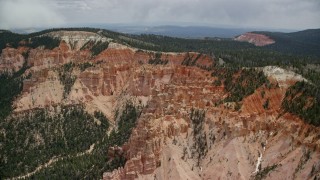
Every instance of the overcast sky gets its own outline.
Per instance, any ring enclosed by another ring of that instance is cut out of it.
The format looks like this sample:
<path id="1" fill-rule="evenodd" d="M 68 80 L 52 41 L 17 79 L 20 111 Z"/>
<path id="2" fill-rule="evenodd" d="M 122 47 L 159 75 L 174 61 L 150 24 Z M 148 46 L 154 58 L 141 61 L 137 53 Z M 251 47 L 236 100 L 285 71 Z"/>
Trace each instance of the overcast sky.
<path id="1" fill-rule="evenodd" d="M 134 25 L 203 25 L 217 27 L 269 28 L 280 29 L 295 29 L 320 28 L 320 0 L 0 0 L 0 28 L 3 29 L 44 27 L 57 27 L 96 24 L 105 24 L 118 23 Z"/>

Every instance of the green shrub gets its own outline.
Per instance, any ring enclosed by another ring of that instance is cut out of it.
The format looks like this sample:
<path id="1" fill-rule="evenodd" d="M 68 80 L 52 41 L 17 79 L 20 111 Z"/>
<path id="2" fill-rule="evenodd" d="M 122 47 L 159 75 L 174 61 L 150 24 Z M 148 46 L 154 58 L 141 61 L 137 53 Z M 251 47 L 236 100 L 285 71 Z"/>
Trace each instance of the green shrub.
<path id="1" fill-rule="evenodd" d="M 77 65 L 81 71 L 85 71 L 86 69 L 90 67 L 94 67 L 94 64 L 87 62 L 83 63 Z"/>
<path id="2" fill-rule="evenodd" d="M 110 128 L 109 127 L 109 121 L 107 117 L 101 112 L 99 111 L 95 111 L 94 113 L 94 117 L 98 119 L 101 123 L 102 126 L 106 129 Z"/>
<path id="3" fill-rule="evenodd" d="M 265 109 L 269 109 L 269 98 L 268 98 L 263 105 L 264 110 Z"/>
<path id="4" fill-rule="evenodd" d="M 193 133 L 194 144 L 193 145 L 195 154 L 196 152 L 198 156 L 198 164 L 199 166 L 200 158 L 204 156 L 205 156 L 208 150 L 207 142 L 206 138 L 206 134 L 204 130 L 205 112 L 204 110 L 196 109 L 191 109 L 190 118 L 192 123 Z"/>
<path id="5" fill-rule="evenodd" d="M 93 56 L 95 56 L 99 54 L 104 50 L 108 48 L 109 43 L 107 42 L 106 42 L 99 41 L 95 43 L 91 48 L 91 52 Z"/>
<path id="6" fill-rule="evenodd" d="M 222 81 L 226 91 L 230 93 L 228 97 L 223 101 L 227 102 L 237 102 L 242 101 L 243 98 L 252 94 L 256 89 L 264 84 L 269 82 L 267 78 L 263 73 L 263 72 L 252 68 L 246 69 L 233 68 L 229 68 L 225 67 L 227 68 L 215 68 L 212 73 L 212 76 L 215 76 L 219 79 L 212 83 L 215 84 L 219 84 L 219 81 Z"/>

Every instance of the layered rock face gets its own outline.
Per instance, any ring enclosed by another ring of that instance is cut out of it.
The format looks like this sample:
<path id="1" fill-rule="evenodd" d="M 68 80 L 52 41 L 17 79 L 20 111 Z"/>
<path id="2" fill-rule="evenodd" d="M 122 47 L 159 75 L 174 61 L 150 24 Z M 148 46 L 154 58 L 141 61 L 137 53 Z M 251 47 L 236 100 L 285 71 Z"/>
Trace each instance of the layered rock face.
<path id="1" fill-rule="evenodd" d="M 46 69 L 54 67 L 65 64 L 70 62 L 79 63 L 87 61 L 90 59 L 90 52 L 86 51 L 75 51 L 71 50 L 69 46 L 66 42 L 62 41 L 60 44 L 60 46 L 52 50 L 40 49 L 33 49 L 29 51 L 28 66 L 29 66 L 33 67 L 30 69 L 35 69 L 37 70 L 42 69 Z"/>
<path id="2" fill-rule="evenodd" d="M 252 33 L 248 32 L 248 33 L 243 34 L 235 38 L 234 40 L 239 41 L 248 42 L 255 45 L 256 46 L 264 46 L 269 45 L 275 43 L 275 41 L 269 37 L 265 35 L 261 34 Z"/>
<path id="3" fill-rule="evenodd" d="M 217 77 L 212 77 L 211 72 L 203 69 L 215 65 L 215 60 L 209 56 L 196 53 L 161 53 L 160 60 L 167 60 L 167 64 L 149 64 L 150 59 L 159 58 L 156 52 L 139 50 L 115 43 L 110 43 L 109 47 L 94 58 L 88 50 L 81 50 L 81 44 L 93 39 L 103 41 L 107 40 L 94 33 L 85 33 L 79 37 L 76 32 L 60 32 L 49 36 L 59 37 L 63 40 L 59 47 L 52 50 L 30 49 L 28 60 L 24 59 L 20 50 L 8 48 L 2 51 L 0 62 L 0 68 L 19 70 L 22 63 L 26 61 L 31 68 L 25 74 L 32 73 L 31 78 L 23 81 L 23 92 L 15 101 L 15 112 L 24 111 L 60 104 L 84 103 L 87 111 L 91 113 L 97 110 L 102 112 L 115 124 L 114 114 L 117 107 L 121 106 L 124 99 L 133 99 L 144 106 L 140 116 L 128 142 L 121 147 L 113 147 L 107 150 L 105 155 L 112 159 L 118 153 L 124 154 L 127 160 L 124 167 L 103 174 L 103 179 L 251 179 L 262 177 L 268 179 L 310 179 L 319 175 L 320 169 L 319 161 L 320 137 L 319 128 L 305 124 L 302 120 L 291 114 L 282 112 L 281 103 L 287 89 L 290 85 L 303 78 L 275 67 L 267 67 L 262 69 L 269 80 L 274 86 L 268 88 L 261 86 L 252 94 L 244 98 L 241 109 L 237 111 L 227 104 L 221 104 L 220 101 L 228 95 L 223 86 L 217 86 L 213 84 Z M 75 67 L 71 74 L 76 78 L 67 97 L 63 97 L 64 87 L 58 75 L 62 65 L 73 61 Z M 205 113 L 199 123 L 194 123 L 191 114 L 195 109 Z M 92 67 L 82 70 L 76 66 L 85 62 L 92 63 Z M 262 107 L 268 98 L 269 108 Z"/>
<path id="4" fill-rule="evenodd" d="M 77 31 L 58 31 L 56 32 L 51 32 L 45 35 L 47 35 L 47 36 L 59 39 L 67 43 L 69 47 L 73 50 L 80 50 L 86 43 L 91 42 L 99 42 L 97 41 L 105 42 L 111 40 L 107 38 L 96 33 L 91 32 Z"/>
<path id="5" fill-rule="evenodd" d="M 124 167 L 104 174 L 104 179 L 189 179 L 247 179 L 263 176 L 269 179 L 281 177 L 288 178 L 300 178 L 313 177 L 318 173 L 310 173 L 313 167 L 317 167 L 319 162 L 318 158 L 320 145 L 317 138 L 319 134 L 316 128 L 305 124 L 297 117 L 287 114 L 279 117 L 281 110 L 281 103 L 288 86 L 292 82 L 278 81 L 284 86 L 267 89 L 260 88 L 253 94 L 243 100 L 243 105 L 240 111 L 235 111 L 224 105 L 213 107 L 214 103 L 218 102 L 226 93 L 222 87 L 217 87 L 212 85 L 214 78 L 209 76 L 206 71 L 187 67 L 176 67 L 168 84 L 164 84 L 164 88 L 154 93 L 138 122 L 129 141 L 124 147 L 128 161 Z M 202 109 L 206 112 L 201 137 L 205 143 L 203 151 L 207 153 L 203 156 L 199 156 L 195 144 L 200 139 L 194 139 L 194 129 L 189 116 L 191 108 Z M 266 99 L 270 100 L 270 109 L 262 108 Z M 261 90 L 265 90 L 265 96 L 261 97 Z M 269 76 L 270 81 L 276 80 L 274 76 Z M 272 166 L 274 171 L 269 170 Z"/>
<path id="6" fill-rule="evenodd" d="M 25 61 L 25 59 L 22 54 L 24 51 L 24 49 L 22 48 L 18 49 L 10 48 L 5 48 L 4 50 L 3 48 L 0 58 L 0 72 L 15 72 L 19 70 L 23 65 Z"/>

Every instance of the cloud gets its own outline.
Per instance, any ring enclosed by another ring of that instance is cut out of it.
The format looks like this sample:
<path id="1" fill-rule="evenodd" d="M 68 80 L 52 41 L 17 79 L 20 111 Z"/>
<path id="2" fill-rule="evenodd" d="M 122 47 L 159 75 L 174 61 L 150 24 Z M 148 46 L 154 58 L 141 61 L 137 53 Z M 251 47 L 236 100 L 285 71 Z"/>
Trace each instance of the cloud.
<path id="1" fill-rule="evenodd" d="M 155 24 L 159 23 L 170 24 L 178 24 L 182 22 L 215 26 L 224 25 L 224 26 L 245 27 L 279 28 L 290 29 L 295 29 L 316 28 L 320 28 L 320 1 L 318 0 L 264 0 L 174 0 L 160 0 L 156 1 L 144 0 L 72 0 L 59 0 L 60 3 L 66 2 L 76 4 L 79 6 L 73 6 L 74 10 L 68 12 L 66 16 L 74 21 L 82 20 L 82 22 L 91 23 L 147 23 Z M 90 8 L 90 10 L 75 13 L 74 16 L 70 15 L 72 11 L 73 14 L 78 7 L 79 10 L 81 2 Z"/>
<path id="2" fill-rule="evenodd" d="M 17 28 L 30 28 L 47 27 L 51 27 L 58 26 L 64 23 L 63 17 L 55 12 L 48 4 L 46 0 L 0 0 L 0 28 L 6 29 Z"/>
<path id="3" fill-rule="evenodd" d="M 84 25 L 88 24 L 119 23 L 142 24 L 150 24 L 154 25 L 165 24 L 180 25 L 184 24 L 218 26 L 270 28 L 298 29 L 315 28 L 320 28 L 320 1 L 318 0 L 221 0 L 159 0 L 155 1 L 151 0 L 50 0 L 33 0 L 29 1 L 17 0 L 0 0 L 7 3 L 0 3 L 1 17 L 0 27 L 6 26 L 11 27 L 17 25 L 35 25 L 39 24 L 46 25 L 51 25 L 62 23 L 65 19 L 65 25 L 79 24 Z M 27 6 L 30 12 L 27 13 L 28 10 L 22 10 Z M 13 15 L 5 15 L 3 11 L 4 11 Z M 25 21 L 25 16 L 29 17 L 29 21 Z M 11 11 L 12 7 L 16 7 L 15 11 Z M 34 15 L 25 15 L 29 13 Z M 43 5 L 45 3 L 50 5 Z M 5 4 L 4 8 L 2 4 Z"/>

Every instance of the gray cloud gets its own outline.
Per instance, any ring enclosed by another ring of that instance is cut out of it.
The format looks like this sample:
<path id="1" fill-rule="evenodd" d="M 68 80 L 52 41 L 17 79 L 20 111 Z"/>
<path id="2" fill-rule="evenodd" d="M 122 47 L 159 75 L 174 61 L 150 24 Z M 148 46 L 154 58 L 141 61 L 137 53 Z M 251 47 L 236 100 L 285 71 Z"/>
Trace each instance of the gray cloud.
<path id="1" fill-rule="evenodd" d="M 45 19 L 57 17 L 56 24 L 62 23 L 64 18 L 66 25 L 75 24 L 104 23 L 121 23 L 144 24 L 192 24 L 216 26 L 251 27 L 296 29 L 320 28 L 320 0 L 229 0 L 159 0 L 155 1 L 149 0 L 50 0 L 42 0 L 46 5 L 36 0 L 31 0 L 35 7 L 29 7 L 35 10 L 40 6 L 44 9 L 50 10 L 45 15 L 40 18 L 35 16 L 35 14 L 42 14 L 38 9 L 30 19 L 35 18 L 32 22 L 37 21 L 43 26 L 54 25 L 54 21 L 48 24 Z M 5 11 L 13 13 L 14 17 L 19 16 L 20 10 L 11 12 L 8 5 L 2 8 L 3 2 L 15 2 L 16 5 L 28 2 L 29 5 L 31 1 L 17 0 L 0 0 L 1 11 Z M 8 15 L 4 17 L 1 12 L 0 27 L 13 26 L 19 23 L 9 23 L 13 20 L 22 21 L 18 18 L 13 18 Z M 23 22 L 20 26 L 29 24 Z M 61 15 L 63 18 L 59 17 L 57 14 Z"/>
<path id="2" fill-rule="evenodd" d="M 0 28 L 8 29 L 15 28 L 22 28 L 45 27 L 51 27 L 59 25 L 64 23 L 62 16 L 58 15 L 58 13 L 47 5 L 46 0 L 0 0 Z"/>

